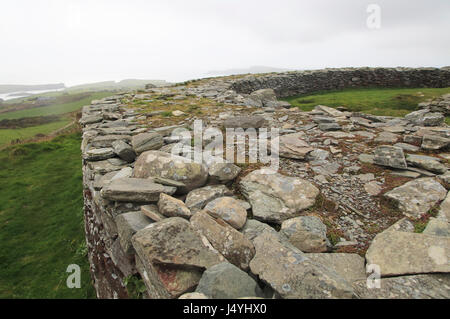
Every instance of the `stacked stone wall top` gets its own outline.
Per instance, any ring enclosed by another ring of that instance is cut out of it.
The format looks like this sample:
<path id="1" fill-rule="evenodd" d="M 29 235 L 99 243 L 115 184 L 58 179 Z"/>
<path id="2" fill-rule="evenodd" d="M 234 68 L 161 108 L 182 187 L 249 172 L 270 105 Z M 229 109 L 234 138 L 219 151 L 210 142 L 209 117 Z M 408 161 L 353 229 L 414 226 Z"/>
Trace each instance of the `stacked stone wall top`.
<path id="1" fill-rule="evenodd" d="M 450 71 L 445 68 L 422 68 L 418 69 L 410 68 L 345 68 L 343 69 L 331 69 L 308 71 L 289 72 L 285 73 L 264 75 L 265 76 L 248 76 L 233 83 L 232 87 L 236 92 L 248 94 L 257 90 L 270 88 L 274 90 L 278 97 L 286 97 L 328 90 L 338 90 L 348 88 L 375 87 L 450 87 Z"/>
<path id="2" fill-rule="evenodd" d="M 276 98 L 299 94 L 352 87 L 450 87 L 450 71 L 446 69 L 368 68 L 350 68 L 294 72 L 256 76 L 215 78 L 167 87 L 148 87 L 144 92 L 128 92 L 95 101 L 83 108 L 80 123 L 83 129 L 82 151 L 85 230 L 92 277 L 99 298 L 135 298 L 127 283 L 139 280 L 138 298 L 156 298 L 450 298 L 449 235 L 450 202 L 449 190 L 450 129 L 444 122 L 448 106 L 448 96 L 420 105 L 420 109 L 402 118 L 371 115 L 317 105 L 312 112 L 303 112 Z M 260 163 L 246 164 L 223 160 L 220 153 L 197 162 L 192 160 L 194 123 L 200 119 L 205 128 L 218 127 L 220 132 L 233 128 L 256 129 L 258 137 L 279 142 L 279 168 L 272 171 Z M 366 287 L 366 263 L 379 265 L 382 289 L 373 290 Z M 260 128 L 278 128 L 279 136 L 260 132 Z M 187 133 L 187 148 L 177 151 L 178 143 L 186 138 Z"/>

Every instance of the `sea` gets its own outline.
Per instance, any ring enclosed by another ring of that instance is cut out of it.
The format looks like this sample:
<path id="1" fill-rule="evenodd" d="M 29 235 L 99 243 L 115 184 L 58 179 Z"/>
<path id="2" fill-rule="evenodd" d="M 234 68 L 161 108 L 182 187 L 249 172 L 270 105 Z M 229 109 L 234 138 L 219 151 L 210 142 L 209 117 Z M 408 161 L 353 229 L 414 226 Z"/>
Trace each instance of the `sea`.
<path id="1" fill-rule="evenodd" d="M 9 100 L 14 99 L 32 96 L 32 95 L 45 93 L 52 92 L 56 92 L 64 90 L 64 88 L 60 89 L 42 90 L 20 91 L 6 93 L 4 94 L 0 94 L 0 99 L 4 100 L 5 101 Z"/>

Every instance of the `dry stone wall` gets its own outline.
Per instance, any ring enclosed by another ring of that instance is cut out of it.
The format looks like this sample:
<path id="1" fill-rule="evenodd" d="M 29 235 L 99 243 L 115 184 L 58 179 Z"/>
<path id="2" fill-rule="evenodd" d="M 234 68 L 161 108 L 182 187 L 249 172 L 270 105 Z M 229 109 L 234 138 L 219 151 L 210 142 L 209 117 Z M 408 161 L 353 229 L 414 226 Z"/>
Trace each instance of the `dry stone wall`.
<path id="1" fill-rule="evenodd" d="M 421 105 L 422 109 L 400 118 L 352 113 L 318 105 L 312 112 L 303 112 L 277 100 L 274 91 L 278 97 L 348 87 L 390 86 L 413 87 L 450 87 L 450 71 L 446 69 L 363 69 L 308 71 L 235 78 L 231 77 L 202 80 L 195 84 L 149 89 L 144 92 L 131 92 L 105 98 L 83 108 L 80 123 L 84 129 L 82 142 L 85 228 L 92 278 L 99 298 L 135 298 L 126 283 L 137 277 L 146 289 L 138 297 L 151 298 L 239 298 L 244 297 L 291 298 L 449 298 L 449 226 L 450 198 L 447 194 L 450 182 L 448 169 L 450 130 L 444 123 L 447 97 Z M 205 127 L 242 128 L 276 127 L 280 129 L 280 173 L 209 159 L 200 164 L 175 154 L 172 149 L 180 139 L 179 130 L 192 127 L 193 120 L 204 120 Z M 365 263 L 379 264 L 385 272 L 381 290 L 367 289 Z M 438 209 L 440 214 L 431 219 L 423 234 L 414 233 L 414 223 L 429 218 L 430 209 Z M 399 210 L 391 210 L 388 200 L 397 202 Z M 172 109 L 171 113 L 164 110 L 150 108 L 161 105 Z M 204 112 L 198 112 L 198 103 L 204 106 Z"/>
<path id="2" fill-rule="evenodd" d="M 238 80 L 231 86 L 236 92 L 241 93 L 249 94 L 257 90 L 270 88 L 274 90 L 278 97 L 286 97 L 328 90 L 338 90 L 348 88 L 379 87 L 410 87 L 414 88 L 427 87 L 450 87 L 450 71 L 446 68 L 422 68 L 418 69 L 410 68 L 345 68 L 341 69 L 330 69 L 281 73 L 262 76 L 250 76 Z"/>

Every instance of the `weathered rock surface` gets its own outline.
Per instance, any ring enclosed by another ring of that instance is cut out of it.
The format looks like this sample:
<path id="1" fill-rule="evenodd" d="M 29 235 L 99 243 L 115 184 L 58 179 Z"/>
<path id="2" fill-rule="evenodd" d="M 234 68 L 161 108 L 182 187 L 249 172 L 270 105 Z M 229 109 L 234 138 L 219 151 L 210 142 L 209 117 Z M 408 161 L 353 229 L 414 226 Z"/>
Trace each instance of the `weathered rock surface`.
<path id="1" fill-rule="evenodd" d="M 111 158 L 115 156 L 115 154 L 112 148 L 100 148 L 98 149 L 90 149 L 86 151 L 85 156 L 84 156 L 86 160 L 93 161 L 98 161 L 107 159 Z"/>
<path id="2" fill-rule="evenodd" d="M 373 182 L 366 183 L 364 186 L 365 191 L 370 195 L 373 196 L 378 196 L 382 191 L 382 187 L 375 181 L 371 181 Z"/>
<path id="3" fill-rule="evenodd" d="M 194 292 L 190 293 L 188 293 L 184 294 L 177 299 L 208 299 L 208 297 L 202 293 Z"/>
<path id="4" fill-rule="evenodd" d="M 277 98 L 275 93 L 273 89 L 261 89 L 251 93 L 247 98 L 246 101 L 246 105 L 248 105 L 254 107 L 273 107 L 277 105 Z"/>
<path id="5" fill-rule="evenodd" d="M 380 288 L 368 289 L 366 280 L 356 282 L 353 286 L 359 297 L 363 299 L 450 299 L 450 275 L 446 274 L 430 274 L 428 275 L 420 275 L 404 276 L 389 278 L 383 278 L 380 282 Z"/>
<path id="6" fill-rule="evenodd" d="M 185 203 L 171 196 L 161 193 L 159 198 L 158 205 L 158 209 L 161 214 L 167 217 L 180 217 L 188 219 L 193 215 L 187 207 L 186 207 Z"/>
<path id="7" fill-rule="evenodd" d="M 278 235 L 277 231 L 269 225 L 265 223 L 258 221 L 254 219 L 248 219 L 242 230 L 241 230 L 244 235 L 252 241 L 262 233 L 262 232 L 267 231 L 272 233 L 276 235 Z"/>
<path id="8" fill-rule="evenodd" d="M 388 132 L 381 132 L 377 137 L 374 141 L 378 143 L 394 143 L 398 141 L 400 137 L 400 136 L 394 133 Z"/>
<path id="9" fill-rule="evenodd" d="M 259 276 L 260 279 L 268 284 L 283 298 L 296 298 L 305 299 L 316 298 L 320 299 L 331 298 L 351 298 L 355 296 L 351 285 L 335 272 L 319 264 L 316 264 L 300 251 L 294 247 L 281 242 L 277 236 L 268 232 L 264 232 L 253 240 L 256 250 L 256 254 L 250 263 L 250 268 L 253 273 Z"/>
<path id="10" fill-rule="evenodd" d="M 147 293 L 151 299 L 163 299 L 176 298 L 188 291 L 192 291 L 198 283 L 202 275 L 202 271 L 194 268 L 186 269 L 168 265 L 152 264 L 147 264 L 136 255 L 136 267 L 142 278 L 147 289 Z"/>
<path id="11" fill-rule="evenodd" d="M 177 297 L 186 292 L 191 291 L 198 283 L 201 277 L 203 270 L 220 263 L 225 260 L 217 251 L 212 248 L 206 238 L 202 238 L 193 228 L 188 221 L 178 217 L 173 217 L 153 224 L 137 232 L 132 238 L 132 242 L 137 254 L 137 267 L 143 278 L 149 291 L 157 295 L 156 298 L 162 298 Z M 142 263 L 141 267 L 138 266 L 138 260 Z"/>
<path id="12" fill-rule="evenodd" d="M 204 209 L 209 214 L 214 217 L 223 219 L 226 222 L 233 227 L 237 229 L 241 229 L 246 222 L 247 218 L 247 212 L 245 208 L 244 208 L 239 201 L 231 197 L 220 197 L 213 200 L 206 205 Z"/>
<path id="13" fill-rule="evenodd" d="M 126 143 L 122 140 L 118 140 L 111 143 L 115 153 L 116 154 L 122 159 L 130 163 L 134 161 L 136 158 L 136 154 L 132 147 L 128 144 Z"/>
<path id="14" fill-rule="evenodd" d="M 400 210 L 407 216 L 418 218 L 425 213 L 437 203 L 445 198 L 447 194 L 447 192 L 443 186 L 433 178 L 421 178 L 409 182 L 386 193 L 384 196 L 398 202 Z"/>
<path id="15" fill-rule="evenodd" d="M 178 217 L 173 217 L 150 225 L 144 229 L 137 232 L 133 237 L 133 245 L 143 262 L 177 265 L 179 266 L 196 267 L 206 269 L 223 261 L 223 257 L 210 247 L 187 221 Z"/>
<path id="16" fill-rule="evenodd" d="M 339 275 L 345 279 L 346 281 L 350 283 L 361 280 L 365 280 L 366 278 L 365 260 L 357 254 L 337 253 L 331 253 L 327 254 L 323 253 L 310 253 L 305 256 L 314 262 L 315 262 L 335 271 Z"/>
<path id="17" fill-rule="evenodd" d="M 198 211 L 191 219 L 191 224 L 196 230 L 208 239 L 212 246 L 224 256 L 228 261 L 244 270 L 248 269 L 249 263 L 255 253 L 254 247 L 250 240 L 246 238 L 243 234 L 237 231 L 222 220 L 213 218 L 210 215 L 203 211 Z"/>
<path id="18" fill-rule="evenodd" d="M 423 232 L 423 234 L 435 236 L 450 237 L 450 223 L 443 219 L 439 218 L 431 218 L 428 224 Z"/>
<path id="19" fill-rule="evenodd" d="M 406 218 L 403 218 L 398 221 L 385 230 L 386 231 L 400 231 L 413 233 L 415 231 L 414 224 Z"/>
<path id="20" fill-rule="evenodd" d="M 232 192 L 224 185 L 214 185 L 212 186 L 207 186 L 200 188 L 195 189 L 188 193 L 185 202 L 186 206 L 190 209 L 192 213 L 194 213 L 202 209 L 211 201 L 217 198 L 227 196 L 231 196 Z"/>
<path id="21" fill-rule="evenodd" d="M 327 106 L 321 105 L 317 105 L 314 109 L 317 111 L 319 111 L 327 114 L 328 115 L 335 117 L 340 117 L 344 115 L 344 113 L 338 110 Z"/>
<path id="22" fill-rule="evenodd" d="M 374 163 L 378 165 L 396 168 L 403 169 L 407 168 L 407 165 L 404 154 L 402 149 L 394 146 L 383 145 L 383 146 L 378 146 L 374 153 L 375 157 L 374 158 Z"/>
<path id="23" fill-rule="evenodd" d="M 308 143 L 303 140 L 304 134 L 302 133 L 295 133 L 291 134 L 284 135 L 279 137 L 279 156 L 287 158 L 300 159 L 304 159 L 310 152 L 314 150 Z"/>
<path id="24" fill-rule="evenodd" d="M 440 126 L 445 123 L 444 122 L 445 118 L 443 114 L 441 113 L 433 113 L 426 109 L 422 110 L 421 110 L 410 113 L 405 116 L 405 119 L 411 122 L 415 125 L 422 126 Z"/>
<path id="25" fill-rule="evenodd" d="M 441 203 L 440 210 L 438 216 L 438 218 L 442 219 L 448 222 L 450 222 L 450 192 L 449 192 L 446 197 L 444 201 Z"/>
<path id="26" fill-rule="evenodd" d="M 438 150 L 446 148 L 450 145 L 450 139 L 448 138 L 436 135 L 424 135 L 423 138 L 421 147 L 425 150 Z"/>
<path id="27" fill-rule="evenodd" d="M 438 159 L 434 157 L 419 155 L 413 155 L 409 154 L 406 156 L 406 160 L 408 164 L 409 165 L 424 169 L 434 173 L 441 174 L 443 174 L 448 171 L 446 166 L 440 163 Z"/>
<path id="28" fill-rule="evenodd" d="M 237 177 L 241 170 L 242 169 L 232 163 L 215 163 L 209 167 L 209 171 L 210 181 L 213 183 L 226 183 L 232 181 Z"/>
<path id="29" fill-rule="evenodd" d="M 312 253 L 319 253 L 327 251 L 327 239 L 326 235 L 327 229 L 318 217 L 312 216 L 301 216 L 284 221 L 281 226 L 281 234 L 287 237 L 291 244 L 303 252 Z"/>
<path id="30" fill-rule="evenodd" d="M 151 220 L 138 211 L 139 212 L 131 212 L 119 215 L 115 219 L 117 227 L 120 244 L 126 254 L 133 254 L 134 250 L 131 243 L 131 238 L 138 230 L 142 229 L 151 224 Z"/>
<path id="31" fill-rule="evenodd" d="M 167 217 L 161 214 L 158 209 L 157 205 L 152 204 L 150 205 L 145 205 L 141 206 L 141 210 L 142 214 L 143 214 L 155 222 L 158 222 L 162 220 L 167 218 Z"/>
<path id="32" fill-rule="evenodd" d="M 225 120 L 224 123 L 224 127 L 229 128 L 240 128 L 244 129 L 253 128 L 257 129 L 263 127 L 267 124 L 267 122 L 264 118 L 264 117 L 257 115 L 252 115 L 250 116 L 241 116 L 231 117 Z"/>
<path id="33" fill-rule="evenodd" d="M 244 195 L 251 204 L 254 217 L 259 220 L 278 223 L 297 216 L 304 210 L 314 205 L 316 197 L 319 195 L 319 190 L 308 181 L 297 178 L 285 176 L 271 171 L 262 169 L 254 171 L 243 178 L 240 183 L 241 190 Z"/>
<path id="34" fill-rule="evenodd" d="M 399 275 L 450 272 L 450 252 L 448 248 L 450 245 L 450 238 L 433 236 L 422 234 L 412 233 L 397 231 L 387 231 L 377 235 L 373 241 L 366 254 L 367 263 L 379 265 L 382 277 Z"/>
<path id="35" fill-rule="evenodd" d="M 246 297 L 258 297 L 262 296 L 262 292 L 255 280 L 246 273 L 230 263 L 225 262 L 214 266 L 205 271 L 196 289 L 196 293 L 201 293 L 210 298 L 215 299 L 234 299 Z"/>
<path id="36" fill-rule="evenodd" d="M 136 135 L 132 137 L 132 144 L 134 151 L 138 154 L 151 150 L 156 150 L 162 147 L 163 145 L 163 138 L 160 134 L 152 132 L 148 133 L 143 133 Z"/>
<path id="37" fill-rule="evenodd" d="M 176 192 L 176 188 L 155 183 L 151 180 L 140 179 L 136 178 L 120 178 L 111 181 L 107 186 L 102 189 L 101 193 L 103 198 L 114 201 L 139 202 L 157 202 L 161 193 L 170 194 L 170 195 Z"/>
<path id="38" fill-rule="evenodd" d="M 186 186 L 180 187 L 176 190 L 181 193 L 186 193 L 205 184 L 208 176 L 207 168 L 202 164 L 196 163 L 190 160 L 180 156 L 176 156 L 168 153 L 157 151 L 149 151 L 141 154 L 136 161 L 133 173 L 133 177 L 140 178 L 146 178 L 157 177 L 169 179 L 181 182 Z"/>
<path id="39" fill-rule="evenodd" d="M 415 234 L 417 220 L 403 219 L 397 222 L 398 215 L 390 212 L 390 201 L 383 200 L 378 194 L 406 179 L 437 176 L 445 188 L 450 189 L 450 175 L 445 169 L 450 156 L 446 149 L 450 144 L 450 129 L 442 122 L 443 116 L 435 113 L 450 114 L 449 98 L 420 105 L 427 110 L 412 120 L 352 112 L 344 107 L 332 108 L 320 105 L 310 112 L 304 112 L 284 102 L 277 101 L 276 96 L 285 97 L 335 88 L 402 85 L 406 87 L 445 87 L 450 85 L 450 69 L 415 69 L 347 68 L 252 76 L 220 77 L 182 85 L 149 88 L 146 93 L 126 92 L 94 102 L 82 109 L 83 140 L 81 146 L 83 157 L 83 176 L 88 252 L 94 284 L 99 298 L 126 298 L 129 293 L 124 285 L 125 278 L 139 272 L 147 288 L 144 298 L 177 298 L 195 290 L 202 276 L 215 262 L 191 265 L 190 261 L 206 251 L 217 257 L 217 264 L 226 260 L 219 250 L 231 261 L 244 268 L 255 259 L 262 267 L 247 274 L 257 282 L 265 282 L 264 297 L 318 296 L 323 297 L 348 296 L 353 281 L 358 295 L 389 298 L 414 297 L 419 296 L 440 298 L 448 288 L 448 284 L 429 279 L 440 275 L 399 275 L 394 278 L 382 278 L 382 289 L 360 292 L 358 284 L 366 285 L 361 257 L 347 254 L 311 254 L 307 262 L 298 262 L 302 252 L 292 245 L 280 229 L 280 225 L 272 225 L 306 214 L 297 200 L 306 190 L 282 186 L 280 191 L 273 191 L 272 180 L 263 181 L 252 192 L 260 191 L 251 204 L 237 200 L 250 217 L 239 232 L 221 219 L 216 219 L 201 209 L 218 197 L 240 198 L 237 168 L 234 163 L 218 164 L 221 153 L 210 159 L 203 158 L 205 182 L 189 180 L 191 174 L 174 162 L 172 155 L 182 154 L 191 159 L 195 149 L 191 145 L 195 120 L 201 120 L 210 128 L 223 128 L 224 122 L 232 127 L 251 128 L 279 128 L 280 138 L 288 140 L 290 155 L 279 159 L 279 171 L 291 176 L 320 186 L 321 196 L 307 214 L 326 218 L 337 250 L 364 253 L 378 232 L 388 227 L 387 232 L 411 234 L 448 240 L 449 203 L 444 201 L 438 214 L 429 220 L 423 234 Z M 141 178 L 146 181 L 178 189 L 177 199 L 184 200 L 190 211 L 204 214 L 198 231 L 187 221 L 187 231 L 166 227 L 145 236 L 152 247 L 150 255 L 135 253 L 131 248 L 126 254 L 119 239 L 129 237 L 135 230 L 125 216 L 149 217 L 154 224 L 169 223 L 180 218 L 163 216 L 156 205 L 138 201 L 105 199 L 100 192 L 116 179 L 132 177 L 136 153 L 131 146 L 133 137 L 135 141 L 149 133 L 158 133 L 166 145 L 159 148 L 158 138 L 139 141 L 142 147 L 156 148 L 167 153 L 170 159 L 165 167 L 142 161 L 142 177 L 155 168 L 157 172 Z M 434 158 L 419 161 L 407 160 L 407 168 L 373 167 L 373 153 L 378 143 L 394 145 L 407 153 L 424 153 Z M 425 209 L 430 191 L 422 189 L 404 201 Z M 258 257 L 241 260 L 238 252 L 255 246 L 262 236 L 266 236 Z M 167 105 L 173 116 L 165 118 L 159 104 Z M 249 107 L 252 98 L 259 95 L 259 110 Z M 261 131 L 258 135 L 274 139 L 278 134 Z M 305 155 L 295 148 L 304 146 L 314 149 Z M 201 111 L 190 111 L 197 108 L 195 99 L 202 99 Z M 216 183 L 229 184 L 233 192 L 220 185 L 204 187 Z M 192 233 L 198 240 L 186 240 L 185 233 Z M 302 140 L 302 146 L 289 139 L 293 136 Z M 258 208 L 265 209 L 263 218 L 258 217 Z M 211 229 L 210 239 L 201 233 Z M 255 167 L 244 165 L 246 174 Z M 257 148 L 250 146 L 245 152 L 253 152 Z M 149 111 L 157 103 L 159 111 Z M 212 140 L 206 136 L 203 147 Z M 433 251 L 432 256 L 440 258 L 439 252 Z M 417 276 L 427 276 L 425 280 L 416 280 Z M 181 233 L 184 238 L 171 239 Z M 389 242 L 386 249 L 397 244 Z M 179 148 L 181 140 L 186 148 Z"/>
<path id="40" fill-rule="evenodd" d="M 338 131 L 342 129 L 340 125 L 338 123 L 332 122 L 334 123 L 322 123 L 318 125 L 319 129 L 323 131 Z"/>

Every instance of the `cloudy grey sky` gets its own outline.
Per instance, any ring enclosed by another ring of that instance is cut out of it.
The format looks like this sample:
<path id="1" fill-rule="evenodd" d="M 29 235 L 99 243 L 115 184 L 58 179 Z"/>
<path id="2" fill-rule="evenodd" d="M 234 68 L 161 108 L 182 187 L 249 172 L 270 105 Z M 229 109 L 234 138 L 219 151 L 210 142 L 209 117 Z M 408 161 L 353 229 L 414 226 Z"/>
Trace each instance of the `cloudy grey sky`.
<path id="1" fill-rule="evenodd" d="M 33 84 L 53 82 L 63 82 L 69 85 L 98 81 L 131 78 L 162 79 L 177 81 L 204 76 L 208 71 L 263 65 L 282 68 L 303 69 L 349 66 L 450 66 L 450 0 L 444 0 L 307 0 L 59 0 L 0 0 L 0 84 Z M 365 11 L 371 2 L 381 6 L 381 29 L 368 29 L 366 22 L 369 14 Z"/>

